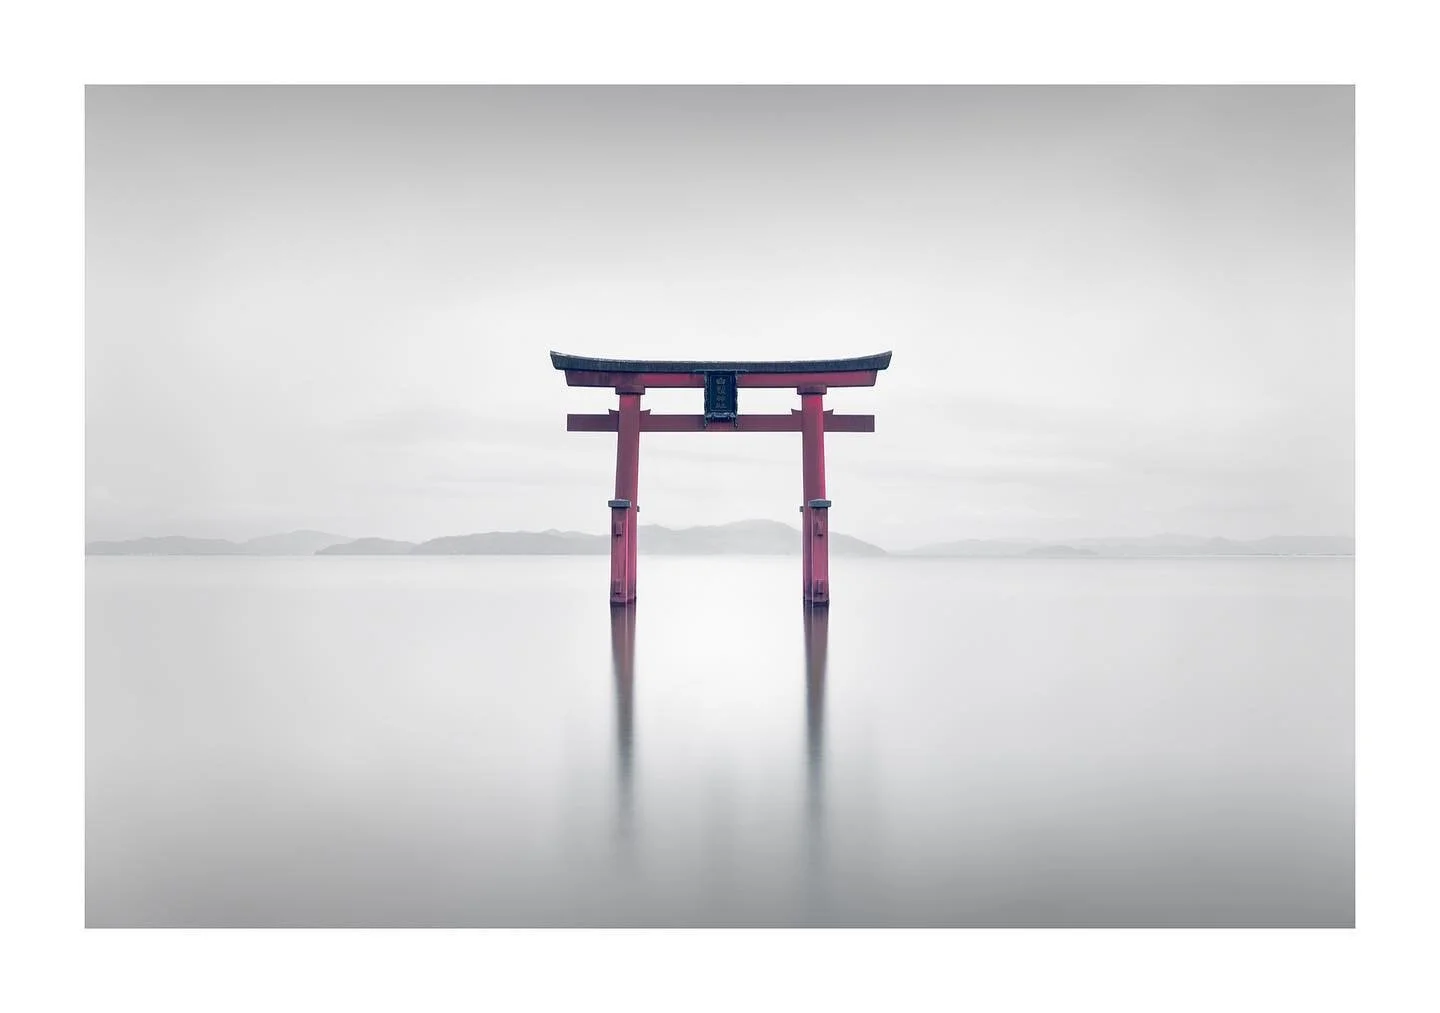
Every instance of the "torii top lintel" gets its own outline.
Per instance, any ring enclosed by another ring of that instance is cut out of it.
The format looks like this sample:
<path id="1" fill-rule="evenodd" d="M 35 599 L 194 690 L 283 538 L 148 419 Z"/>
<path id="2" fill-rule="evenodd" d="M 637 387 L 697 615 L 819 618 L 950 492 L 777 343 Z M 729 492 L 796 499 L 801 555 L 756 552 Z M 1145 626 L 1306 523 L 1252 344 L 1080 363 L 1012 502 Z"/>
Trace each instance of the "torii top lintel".
<path id="1" fill-rule="evenodd" d="M 551 351 L 550 355 L 555 368 L 566 373 L 567 384 L 571 386 L 645 388 L 704 387 L 708 373 L 734 373 L 736 387 L 779 388 L 809 386 L 874 386 L 878 372 L 889 367 L 892 353 L 888 351 L 874 355 L 841 359 L 773 361 L 693 361 L 622 360 L 585 357 Z"/>

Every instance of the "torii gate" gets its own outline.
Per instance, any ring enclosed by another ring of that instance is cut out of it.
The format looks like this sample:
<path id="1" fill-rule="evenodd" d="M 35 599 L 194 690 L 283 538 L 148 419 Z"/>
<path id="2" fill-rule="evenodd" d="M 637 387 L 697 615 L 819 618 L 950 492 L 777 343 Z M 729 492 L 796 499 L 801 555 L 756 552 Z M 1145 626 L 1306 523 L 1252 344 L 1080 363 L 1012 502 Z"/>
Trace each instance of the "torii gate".
<path id="1" fill-rule="evenodd" d="M 617 432 L 616 497 L 608 502 L 612 512 L 610 603 L 622 605 L 636 600 L 639 433 L 644 432 L 800 432 L 802 436 L 802 572 L 804 601 L 813 604 L 829 604 L 827 518 L 831 502 L 825 492 L 824 432 L 874 432 L 874 415 L 839 415 L 823 409 L 823 397 L 829 387 L 874 386 L 878 371 L 888 368 L 892 352 L 849 359 L 798 361 L 633 361 L 582 357 L 551 351 L 553 367 L 564 372 L 569 386 L 612 387 L 619 397 L 619 408 L 602 415 L 571 414 L 566 417 L 568 432 Z M 653 415 L 639 406 L 646 388 L 670 388 L 696 387 L 705 389 L 703 415 Z M 796 388 L 802 407 L 783 415 L 739 415 L 738 388 Z"/>

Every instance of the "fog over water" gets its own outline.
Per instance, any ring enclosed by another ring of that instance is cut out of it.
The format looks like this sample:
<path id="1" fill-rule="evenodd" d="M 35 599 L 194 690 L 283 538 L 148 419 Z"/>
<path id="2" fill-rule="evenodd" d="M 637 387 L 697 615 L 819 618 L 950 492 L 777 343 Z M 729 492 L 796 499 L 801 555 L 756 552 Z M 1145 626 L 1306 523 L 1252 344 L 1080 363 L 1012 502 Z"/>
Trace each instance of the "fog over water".
<path id="1" fill-rule="evenodd" d="M 1037 560 L 834 559 L 832 607 L 806 618 L 794 558 L 643 558 L 635 610 L 610 610 L 603 557 L 89 558 L 87 563 L 87 922 L 92 926 L 790 926 L 1347 926 L 1353 924 L 1353 561 L 1348 559 Z"/>

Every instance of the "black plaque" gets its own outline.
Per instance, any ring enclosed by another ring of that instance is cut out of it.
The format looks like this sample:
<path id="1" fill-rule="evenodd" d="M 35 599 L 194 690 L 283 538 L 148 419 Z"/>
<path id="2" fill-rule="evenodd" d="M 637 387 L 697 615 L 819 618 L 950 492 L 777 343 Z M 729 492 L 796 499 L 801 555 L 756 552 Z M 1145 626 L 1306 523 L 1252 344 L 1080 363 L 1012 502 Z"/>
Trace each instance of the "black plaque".
<path id="1" fill-rule="evenodd" d="M 704 416 L 706 421 L 715 420 L 734 420 L 737 416 L 737 373 L 730 371 L 713 371 L 705 373 L 705 393 Z"/>

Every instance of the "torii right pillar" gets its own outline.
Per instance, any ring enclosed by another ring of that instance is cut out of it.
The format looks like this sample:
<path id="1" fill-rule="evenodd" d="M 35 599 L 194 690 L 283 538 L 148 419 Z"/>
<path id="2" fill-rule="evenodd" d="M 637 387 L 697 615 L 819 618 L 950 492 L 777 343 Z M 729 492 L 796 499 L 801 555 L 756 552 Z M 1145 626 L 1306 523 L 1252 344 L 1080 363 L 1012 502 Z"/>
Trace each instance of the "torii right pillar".
<path id="1" fill-rule="evenodd" d="M 798 387 L 801 400 L 802 464 L 802 568 L 803 596 L 806 603 L 828 606 L 829 600 L 828 551 L 828 514 L 831 503 L 826 497 L 824 443 L 825 427 L 823 402 L 826 386 L 813 385 Z"/>

